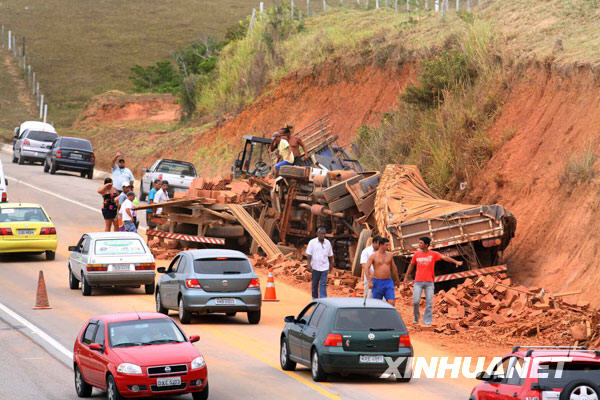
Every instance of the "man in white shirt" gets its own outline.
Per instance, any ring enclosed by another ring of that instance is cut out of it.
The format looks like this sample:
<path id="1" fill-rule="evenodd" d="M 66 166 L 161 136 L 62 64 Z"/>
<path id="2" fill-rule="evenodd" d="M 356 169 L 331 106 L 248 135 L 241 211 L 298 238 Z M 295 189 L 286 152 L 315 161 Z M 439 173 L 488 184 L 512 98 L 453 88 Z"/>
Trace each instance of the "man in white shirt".
<path id="1" fill-rule="evenodd" d="M 366 298 L 371 298 L 372 296 L 371 290 L 368 286 L 368 274 L 372 274 L 374 270 L 372 266 L 369 268 L 369 272 L 365 270 L 365 266 L 369 258 L 374 252 L 378 250 L 379 244 L 380 236 L 375 236 L 372 240 L 372 244 L 368 246 L 361 252 L 360 261 L 363 279 L 364 285 L 364 294 Z"/>
<path id="2" fill-rule="evenodd" d="M 154 197 L 154 203 L 161 203 L 169 201 L 168 188 L 168 181 L 164 180 L 163 180 L 161 184 L 161 188 L 157 191 Z M 162 212 L 162 208 L 157 208 L 156 212 L 157 214 L 161 214 Z"/>
<path id="3" fill-rule="evenodd" d="M 308 244 L 305 254 L 307 255 L 308 265 L 312 272 L 312 295 L 313 299 L 327 297 L 327 281 L 329 269 L 333 267 L 334 261 L 332 247 L 330 241 L 325 238 L 326 229 L 320 226 L 317 230 L 317 238 L 313 238 Z"/>
<path id="4" fill-rule="evenodd" d="M 115 156 L 112 161 L 112 167 L 113 185 L 119 192 L 123 191 L 123 184 L 126 182 L 131 182 L 132 185 L 135 180 L 131 170 L 125 167 L 125 161 L 122 157 L 122 153 L 118 152 Z"/>
<path id="5" fill-rule="evenodd" d="M 127 192 L 127 199 L 121 204 L 119 213 L 120 212 L 125 230 L 127 232 L 137 232 L 137 230 L 134 221 L 134 216 L 132 208 L 134 207 L 133 201 L 135 197 L 134 191 Z"/>

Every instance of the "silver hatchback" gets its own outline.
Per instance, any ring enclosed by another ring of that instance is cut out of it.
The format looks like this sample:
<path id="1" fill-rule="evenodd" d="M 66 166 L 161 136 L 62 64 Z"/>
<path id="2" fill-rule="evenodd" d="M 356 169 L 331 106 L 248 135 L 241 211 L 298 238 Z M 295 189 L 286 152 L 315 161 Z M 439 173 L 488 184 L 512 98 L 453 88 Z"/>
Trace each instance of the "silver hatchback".
<path id="1" fill-rule="evenodd" d="M 80 281 L 82 294 L 86 296 L 91 295 L 92 287 L 138 287 L 144 284 L 146 294 L 154 294 L 155 270 L 155 263 L 153 255 L 141 236 L 132 232 L 95 232 L 84 234 L 76 246 L 69 246 L 70 255 L 68 263 L 69 273 L 69 285 L 71 289 L 78 289 Z"/>
<path id="2" fill-rule="evenodd" d="M 223 313 L 232 316 L 239 312 L 247 312 L 249 324 L 256 324 L 260 321 L 261 305 L 260 282 L 248 258 L 240 251 L 207 249 L 182 251 L 173 259 L 168 268 L 161 267 L 156 270 L 163 275 L 158 279 L 155 298 L 157 312 L 168 314 L 168 309 L 178 310 L 180 322 L 186 324 L 190 322 L 192 313 Z"/>
<path id="3" fill-rule="evenodd" d="M 27 161 L 32 162 L 43 162 L 50 151 L 53 143 L 58 137 L 57 133 L 44 131 L 26 130 L 15 143 L 13 155 L 13 162 L 17 162 L 21 165 Z"/>

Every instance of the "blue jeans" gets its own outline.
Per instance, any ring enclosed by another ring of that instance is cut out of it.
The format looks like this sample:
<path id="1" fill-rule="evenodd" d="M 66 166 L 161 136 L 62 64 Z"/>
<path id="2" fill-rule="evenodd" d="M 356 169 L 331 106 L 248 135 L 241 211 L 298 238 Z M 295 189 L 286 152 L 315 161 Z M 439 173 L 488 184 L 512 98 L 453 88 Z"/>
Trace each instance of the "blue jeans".
<path id="1" fill-rule="evenodd" d="M 426 281 L 419 282 L 414 282 L 413 295 L 412 301 L 414 316 L 414 321 L 418 322 L 420 318 L 420 312 L 419 305 L 423 290 L 425 292 L 426 304 L 425 312 L 423 322 L 425 325 L 429 325 L 432 323 L 434 288 L 434 282 Z"/>
<path id="2" fill-rule="evenodd" d="M 313 299 L 320 298 L 327 298 L 327 286 L 328 270 L 320 271 L 312 270 L 312 295 Z"/>
<path id="3" fill-rule="evenodd" d="M 134 222 L 132 221 L 125 221 L 123 222 L 124 230 L 127 232 L 137 232 L 136 226 Z"/>
<path id="4" fill-rule="evenodd" d="M 287 161 L 281 161 L 275 165 L 275 168 L 278 172 L 280 168 L 280 167 L 286 165 L 293 165 L 293 164 Z"/>

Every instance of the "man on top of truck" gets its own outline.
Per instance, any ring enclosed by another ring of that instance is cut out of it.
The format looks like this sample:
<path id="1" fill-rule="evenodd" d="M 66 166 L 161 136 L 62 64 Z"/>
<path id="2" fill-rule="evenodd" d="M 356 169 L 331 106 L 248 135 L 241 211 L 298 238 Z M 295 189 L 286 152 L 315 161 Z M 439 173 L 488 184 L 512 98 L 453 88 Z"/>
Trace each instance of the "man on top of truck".
<path id="1" fill-rule="evenodd" d="M 395 305 L 395 286 L 398 286 L 400 282 L 397 269 L 393 261 L 392 253 L 388 251 L 390 241 L 386 238 L 379 238 L 379 247 L 377 251 L 370 256 L 365 266 L 365 271 L 369 271 L 370 267 L 373 266 L 373 273 L 367 275 L 369 286 L 372 290 L 372 298 L 382 300 L 385 296 L 386 301 L 393 306 Z"/>
<path id="2" fill-rule="evenodd" d="M 294 156 L 294 165 L 301 165 L 303 158 L 307 152 L 306 147 L 304 143 L 300 137 L 296 135 L 292 135 L 291 132 L 293 130 L 293 126 L 287 125 L 281 130 L 288 133 L 289 137 L 288 141 Z M 301 154 L 300 147 L 302 147 L 302 152 Z"/>
<path id="3" fill-rule="evenodd" d="M 431 243 L 430 237 L 421 237 L 418 244 L 419 250 L 414 253 L 410 264 L 406 273 L 404 281 L 407 282 L 416 264 L 416 270 L 412 301 L 414 316 L 413 323 L 418 325 L 420 317 L 420 312 L 419 308 L 422 292 L 425 291 L 426 301 L 426 307 L 423 321 L 426 326 L 431 325 L 433 314 L 433 297 L 434 293 L 435 263 L 440 260 L 455 264 L 458 268 L 463 262 L 441 254 L 428 248 Z"/>
<path id="4" fill-rule="evenodd" d="M 269 150 L 272 151 L 277 148 L 279 155 L 281 159 L 275 166 L 276 171 L 278 172 L 281 166 L 294 164 L 294 156 L 293 152 L 289 143 L 289 139 L 290 133 L 289 129 L 282 128 L 280 131 L 275 133 L 271 144 Z"/>

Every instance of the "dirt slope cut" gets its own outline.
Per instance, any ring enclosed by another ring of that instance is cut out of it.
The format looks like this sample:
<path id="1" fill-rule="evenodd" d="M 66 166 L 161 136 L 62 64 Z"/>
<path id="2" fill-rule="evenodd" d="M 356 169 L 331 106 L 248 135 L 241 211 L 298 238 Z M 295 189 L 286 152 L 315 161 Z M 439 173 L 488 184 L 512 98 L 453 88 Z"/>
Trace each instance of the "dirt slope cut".
<path id="1" fill-rule="evenodd" d="M 382 113 L 389 111 L 398 100 L 399 94 L 414 76 L 413 64 L 404 64 L 401 69 L 369 66 L 358 67 L 353 71 L 348 71 L 336 63 L 329 62 L 313 70 L 296 71 L 279 81 L 276 87 L 265 93 L 253 104 L 248 106 L 238 115 L 203 135 L 203 142 L 210 141 L 216 138 L 223 138 L 239 147 L 242 134 L 269 135 L 285 124 L 290 124 L 299 129 L 327 113 L 336 133 L 339 137 L 338 144 L 348 145 L 361 125 L 378 122 Z"/>
<path id="2" fill-rule="evenodd" d="M 170 94 L 137 94 L 129 95 L 117 90 L 98 95 L 93 97 L 88 103 L 85 110 L 80 114 L 75 126 L 103 123 L 135 121 L 144 121 L 167 122 L 173 121 L 179 119 L 181 112 L 177 98 Z"/>
<path id="3" fill-rule="evenodd" d="M 600 218 L 600 201 L 599 184 L 595 182 L 576 185 L 560 184 L 566 164 L 572 156 L 581 156 L 590 146 L 596 154 L 600 154 L 600 89 L 589 70 L 575 72 L 566 77 L 548 70 L 533 67 L 523 73 L 521 81 L 515 84 L 499 118 L 489 133 L 494 136 L 509 138 L 474 183 L 473 194 L 468 201 L 488 203 L 498 202 L 513 212 L 518 219 L 517 234 L 505 254 L 515 277 L 520 283 L 539 286 L 555 291 L 582 289 L 584 294 L 578 299 L 600 304 L 600 230 L 597 225 Z"/>

